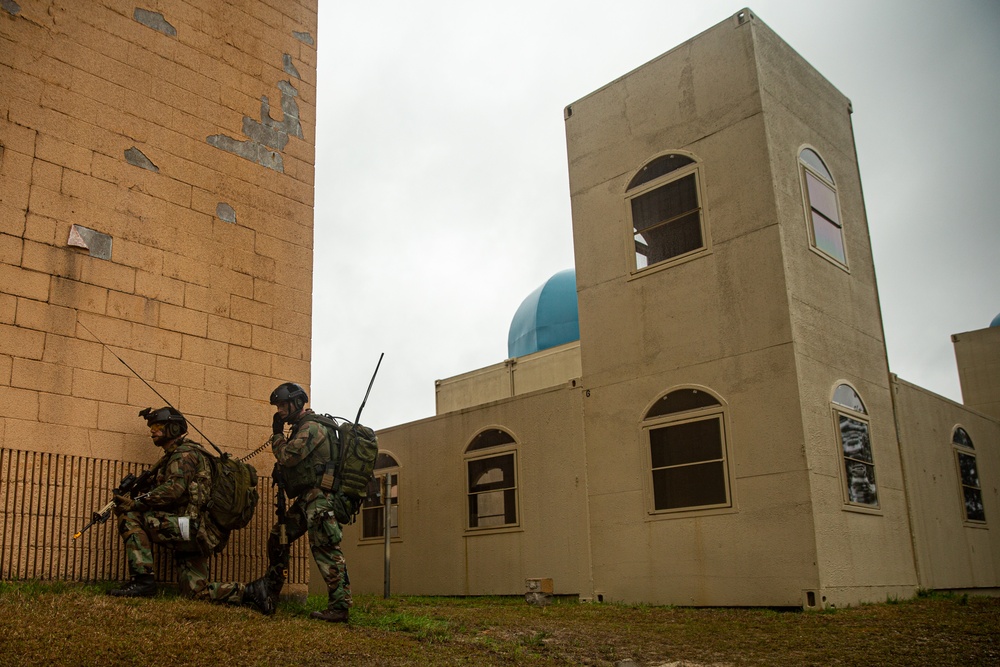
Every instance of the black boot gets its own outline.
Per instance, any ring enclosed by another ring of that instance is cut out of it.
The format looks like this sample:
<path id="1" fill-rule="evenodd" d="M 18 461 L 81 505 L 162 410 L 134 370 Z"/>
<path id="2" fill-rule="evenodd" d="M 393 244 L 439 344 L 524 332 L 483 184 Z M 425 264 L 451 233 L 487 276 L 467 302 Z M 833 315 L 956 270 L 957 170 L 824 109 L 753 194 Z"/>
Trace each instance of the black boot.
<path id="1" fill-rule="evenodd" d="M 276 610 L 275 603 L 271 590 L 270 583 L 268 579 L 264 577 L 246 584 L 245 588 L 242 595 L 242 604 L 255 607 L 259 611 L 266 616 L 274 614 Z"/>
<path id="2" fill-rule="evenodd" d="M 339 609 L 337 610 L 331 609 L 320 611 L 313 611 L 309 617 L 333 623 L 348 623 L 349 610 L 345 609 Z"/>
<path id="3" fill-rule="evenodd" d="M 156 593 L 156 583 L 152 574 L 144 574 L 140 575 L 134 575 L 129 583 L 120 588 L 108 591 L 108 595 L 116 597 L 138 598 L 153 597 Z"/>

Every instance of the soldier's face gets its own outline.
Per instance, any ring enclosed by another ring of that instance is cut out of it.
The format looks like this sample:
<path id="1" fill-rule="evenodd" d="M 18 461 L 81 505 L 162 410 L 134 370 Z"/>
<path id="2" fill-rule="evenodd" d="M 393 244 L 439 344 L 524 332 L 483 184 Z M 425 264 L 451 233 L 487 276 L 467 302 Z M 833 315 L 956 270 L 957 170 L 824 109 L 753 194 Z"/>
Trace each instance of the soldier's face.
<path id="1" fill-rule="evenodd" d="M 163 443 L 167 440 L 165 430 L 165 423 L 155 423 L 150 426 L 150 436 L 155 444 L 159 445 Z"/>
<path id="2" fill-rule="evenodd" d="M 291 403 L 287 402 L 278 402 L 276 405 L 276 411 L 282 418 L 287 420 L 291 412 L 292 408 Z"/>

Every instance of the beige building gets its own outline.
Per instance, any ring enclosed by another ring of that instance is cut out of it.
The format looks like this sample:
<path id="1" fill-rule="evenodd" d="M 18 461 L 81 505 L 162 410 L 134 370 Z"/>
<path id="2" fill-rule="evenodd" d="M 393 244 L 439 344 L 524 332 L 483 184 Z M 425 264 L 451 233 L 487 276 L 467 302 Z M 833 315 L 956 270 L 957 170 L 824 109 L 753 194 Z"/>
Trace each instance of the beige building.
<path id="1" fill-rule="evenodd" d="M 270 436 L 268 394 L 280 381 L 310 381 L 316 88 L 317 0 L 128 3 L 111 0 L 74 1 L 6 0 L 0 6 L 0 469 L 0 577 L 118 578 L 124 570 L 119 539 L 110 523 L 71 540 L 124 474 L 158 458 L 138 409 L 168 402 L 181 410 L 203 436 L 235 456 L 246 456 Z M 272 521 L 269 454 L 252 460 L 263 475 L 261 512 L 215 564 L 219 576 L 254 577 L 264 571 L 262 541 Z M 305 580 L 301 557 L 292 576 Z"/>
<path id="2" fill-rule="evenodd" d="M 396 593 L 461 595 L 524 594 L 527 579 L 552 579 L 554 593 L 587 599 L 688 605 L 839 606 L 911 596 L 921 588 L 996 590 L 1000 584 L 1000 495 L 1000 423 L 982 407 L 959 405 L 895 378 L 888 367 L 868 229 L 851 123 L 851 102 L 747 9 L 565 108 L 576 267 L 567 293 L 562 273 L 528 297 L 512 322 L 508 360 L 437 383 L 437 415 L 380 431 L 381 472 L 390 474 L 391 588 Z M 345 548 L 356 591 L 383 591 L 383 498 L 373 494 Z M 566 336 L 569 310 L 579 333 Z M 991 333 L 992 360 L 1000 348 Z"/>

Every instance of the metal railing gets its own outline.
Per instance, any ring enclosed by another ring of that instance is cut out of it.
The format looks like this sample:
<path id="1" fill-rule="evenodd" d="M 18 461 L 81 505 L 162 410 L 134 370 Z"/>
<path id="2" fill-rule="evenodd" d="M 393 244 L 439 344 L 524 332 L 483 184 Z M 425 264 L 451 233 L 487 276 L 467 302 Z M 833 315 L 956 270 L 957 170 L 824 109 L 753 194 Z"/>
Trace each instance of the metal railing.
<path id="1" fill-rule="evenodd" d="M 111 500 L 111 491 L 127 473 L 139 474 L 143 466 L 131 462 L 0 448 L 0 580 L 29 579 L 91 581 L 120 580 L 128 576 L 124 550 L 113 516 L 107 523 L 95 525 L 75 541 L 72 535 L 90 521 L 92 512 Z M 212 579 L 218 581 L 249 581 L 263 575 L 267 568 L 266 541 L 275 519 L 273 512 L 275 493 L 269 476 L 260 476 L 258 483 L 260 499 L 255 515 L 248 526 L 231 534 L 227 547 L 210 562 Z M 292 547 L 288 583 L 303 584 L 308 581 L 307 540 L 300 540 Z M 176 571 L 171 550 L 154 544 L 155 575 L 160 582 L 176 582 Z"/>

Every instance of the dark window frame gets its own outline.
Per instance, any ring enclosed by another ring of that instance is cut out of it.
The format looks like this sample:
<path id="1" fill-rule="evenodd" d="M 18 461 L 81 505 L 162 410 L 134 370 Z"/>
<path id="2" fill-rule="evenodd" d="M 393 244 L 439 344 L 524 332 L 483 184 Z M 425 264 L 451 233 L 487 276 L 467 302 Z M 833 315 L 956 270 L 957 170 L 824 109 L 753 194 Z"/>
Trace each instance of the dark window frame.
<path id="1" fill-rule="evenodd" d="M 521 509 L 519 485 L 520 477 L 517 439 L 506 430 L 493 427 L 478 434 L 472 439 L 466 449 L 464 458 L 466 501 L 465 530 L 468 535 L 489 531 L 499 531 L 519 529 L 521 524 Z M 501 480 L 483 483 L 472 479 L 477 474 L 481 476 L 491 470 L 501 470 Z M 502 498 L 500 512 L 483 513 L 481 503 L 494 502 L 496 498 Z M 502 524 L 489 521 L 483 526 L 483 519 L 493 519 L 501 517 Z M 500 464 L 489 468 L 483 465 L 489 461 Z M 509 480 L 504 477 L 508 470 L 510 475 Z"/>
<path id="2" fill-rule="evenodd" d="M 835 439 L 838 447 L 843 499 L 846 509 L 880 512 L 881 508 L 878 490 L 878 479 L 876 473 L 875 451 L 871 433 L 871 419 L 863 400 L 855 388 L 849 384 L 841 382 L 835 388 L 831 401 Z M 870 494 L 873 499 L 865 498 L 866 494 Z M 859 433 L 863 427 L 863 436 Z M 850 435 L 850 440 L 845 436 Z"/>
<path id="3" fill-rule="evenodd" d="M 952 432 L 952 445 L 959 487 L 963 521 L 968 524 L 976 526 L 985 526 L 987 522 L 983 501 L 982 486 L 981 478 L 978 471 L 977 459 L 973 442 L 966 429 L 958 425 Z"/>
<path id="4" fill-rule="evenodd" d="M 632 178 L 625 192 L 626 215 L 631 235 L 630 269 L 633 275 L 643 274 L 651 270 L 665 268 L 701 256 L 709 251 L 711 245 L 704 204 L 702 163 L 686 153 L 674 151 L 660 155 L 646 163 Z M 662 217 L 657 214 L 655 222 L 644 225 L 636 220 L 637 213 L 642 209 L 661 212 L 668 208 L 671 213 Z M 655 232 L 661 241 L 656 246 L 666 253 L 662 258 L 650 262 L 651 244 L 647 239 Z M 693 205 L 685 204 L 687 197 L 693 198 Z M 690 188 L 681 184 L 690 178 Z M 640 257 L 646 257 L 646 264 L 641 266 Z M 647 252 L 640 252 L 643 247 Z"/>
<path id="5" fill-rule="evenodd" d="M 379 451 L 373 476 L 368 485 L 368 493 L 362 501 L 360 521 L 359 540 L 363 542 L 384 541 L 383 527 L 384 523 L 384 503 L 381 497 L 383 476 L 388 472 L 391 476 L 390 480 L 391 486 L 389 493 L 390 501 L 390 538 L 394 541 L 401 539 L 399 523 L 399 477 L 401 469 L 397 459 L 389 452 Z"/>
<path id="6" fill-rule="evenodd" d="M 683 387 L 669 390 L 651 405 L 640 425 L 642 444 L 646 460 L 647 512 L 651 518 L 667 518 L 708 512 L 731 511 L 735 508 L 727 410 L 719 398 L 701 388 Z M 671 431 L 678 438 L 693 436 L 698 439 L 693 449 L 670 448 Z M 708 489 L 703 484 L 707 476 L 714 488 Z M 717 440 L 705 439 L 706 434 L 717 436 Z M 685 496 L 691 503 L 684 503 Z"/>

